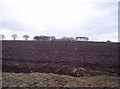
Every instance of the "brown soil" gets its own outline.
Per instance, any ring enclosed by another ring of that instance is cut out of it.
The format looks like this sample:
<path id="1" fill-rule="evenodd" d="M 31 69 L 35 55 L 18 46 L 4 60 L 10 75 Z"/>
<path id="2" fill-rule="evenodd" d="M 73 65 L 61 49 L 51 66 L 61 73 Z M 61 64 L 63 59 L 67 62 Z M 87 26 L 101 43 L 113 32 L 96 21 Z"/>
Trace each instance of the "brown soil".
<path id="1" fill-rule="evenodd" d="M 70 89 L 68 88 L 73 89 L 82 89 L 78 87 L 88 87 L 88 89 L 93 89 L 95 88 L 89 88 L 91 87 L 102 87 L 97 89 L 119 89 L 117 88 L 119 84 L 118 85 L 119 81 L 118 83 L 118 77 L 108 76 L 104 75 L 100 76 L 84 77 L 75 77 L 63 75 L 54 74 L 50 73 L 47 74 L 43 73 L 26 73 L 28 74 L 24 73 L 3 73 L 3 77 L 2 84 L 3 89 L 37 89 L 35 88 L 40 89 L 44 89 L 42 88 L 40 87 L 46 87 L 45 89 L 54 89 L 54 87 L 58 87 L 58 89 Z M 8 87 L 9 88 L 4 88 L 4 87 Z M 29 87 L 27 88 L 24 87 Z M 81 88 L 84 89 L 86 88 Z M 14 88 L 15 87 L 17 88 Z M 22 88 L 19 88 L 20 87 Z M 50 88 L 51 87 L 53 88 Z M 63 87 L 65 88 L 62 88 Z"/>
<path id="2" fill-rule="evenodd" d="M 34 72 L 47 73 L 52 73 L 70 75 L 77 76 L 74 71 L 73 69 L 76 69 L 78 72 L 80 68 L 84 68 L 85 70 L 83 75 L 87 75 L 86 74 L 89 76 L 100 75 L 106 74 L 107 75 L 118 75 L 118 70 L 120 69 L 118 58 L 118 43 L 96 42 L 86 42 L 68 41 L 3 41 L 2 44 L 2 70 L 3 72 L 28 73 Z M 76 73 L 79 75 L 81 74 Z"/>

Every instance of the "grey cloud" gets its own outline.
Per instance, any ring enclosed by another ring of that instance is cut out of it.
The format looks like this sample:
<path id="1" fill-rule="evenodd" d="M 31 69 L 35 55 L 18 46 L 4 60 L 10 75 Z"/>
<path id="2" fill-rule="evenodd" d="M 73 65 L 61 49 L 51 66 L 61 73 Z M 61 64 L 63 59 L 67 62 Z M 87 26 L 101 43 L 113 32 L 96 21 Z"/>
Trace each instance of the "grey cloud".
<path id="1" fill-rule="evenodd" d="M 97 4 L 95 9 L 99 11 L 101 9 L 103 9 L 103 13 L 108 12 L 108 13 L 103 16 L 99 16 L 101 15 L 93 17 L 87 20 L 86 25 L 83 29 L 90 29 L 90 33 L 92 31 L 94 33 L 96 34 L 94 35 L 103 34 L 109 33 L 116 32 L 118 27 L 117 26 L 118 21 L 117 23 L 118 18 L 117 11 L 118 13 L 116 3 L 103 3 L 105 4 L 101 4 L 99 5 Z M 98 8 L 99 6 L 99 10 Z M 105 7 L 102 7 L 103 6 Z"/>
<path id="2" fill-rule="evenodd" d="M 90 17 L 81 25 L 79 25 L 79 22 L 77 23 L 78 25 L 76 25 L 72 28 L 68 28 L 52 26 L 50 25 L 51 26 L 46 25 L 46 27 L 42 27 L 46 29 L 42 30 L 39 28 L 35 29 L 34 25 L 33 23 L 33 27 L 29 24 L 25 24 L 16 19 L 12 19 L 9 17 L 5 17 L 4 15 L 4 18 L 2 20 L 2 27 L 6 28 L 14 32 L 27 32 L 33 34 L 37 34 L 35 33 L 42 35 L 42 34 L 59 36 L 75 36 L 73 37 L 77 36 L 81 36 L 84 35 L 90 37 L 90 39 L 96 39 L 100 36 L 106 34 L 110 34 L 114 32 L 117 32 L 117 22 L 118 18 L 117 13 L 117 3 L 113 2 L 105 2 L 107 3 L 103 2 L 105 3 L 98 3 L 93 5 L 93 10 L 103 11 L 103 13 L 108 12 L 108 13 L 103 16 L 97 15 L 99 16 L 94 16 L 94 15 Z M 120 6 L 119 5 L 119 10 L 120 10 Z M 120 11 L 119 12 L 118 16 L 119 14 L 120 16 Z M 119 20 L 120 22 L 120 17 Z"/>
<path id="3" fill-rule="evenodd" d="M 98 9 L 109 9 L 114 7 L 118 7 L 115 5 L 119 3 L 113 2 L 99 2 L 93 5 L 97 8 L 96 9 L 100 10 Z"/>
<path id="4" fill-rule="evenodd" d="M 15 19 L 11 20 L 13 19 L 4 19 L 3 21 L 2 19 L 1 27 L 6 28 L 12 31 L 19 32 L 19 31 L 23 31 L 23 32 L 27 30 L 28 28 L 23 24 L 14 20 Z M 1 30 L 2 30 L 2 29 L 1 28 Z"/>

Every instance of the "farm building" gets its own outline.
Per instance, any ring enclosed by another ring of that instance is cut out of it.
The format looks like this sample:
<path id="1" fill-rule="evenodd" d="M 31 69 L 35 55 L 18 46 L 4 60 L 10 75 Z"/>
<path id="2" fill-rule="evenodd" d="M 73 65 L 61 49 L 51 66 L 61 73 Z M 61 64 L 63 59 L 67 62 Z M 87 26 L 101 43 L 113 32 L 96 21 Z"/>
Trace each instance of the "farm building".
<path id="1" fill-rule="evenodd" d="M 88 41 L 90 39 L 87 37 L 76 37 L 75 40 L 78 41 Z"/>
<path id="2" fill-rule="evenodd" d="M 74 38 L 70 37 L 64 37 L 59 40 L 61 41 L 74 41 Z"/>
<path id="3" fill-rule="evenodd" d="M 34 40 L 45 41 L 54 41 L 56 38 L 53 36 L 45 36 L 41 35 L 43 36 L 36 36 L 35 35 Z"/>

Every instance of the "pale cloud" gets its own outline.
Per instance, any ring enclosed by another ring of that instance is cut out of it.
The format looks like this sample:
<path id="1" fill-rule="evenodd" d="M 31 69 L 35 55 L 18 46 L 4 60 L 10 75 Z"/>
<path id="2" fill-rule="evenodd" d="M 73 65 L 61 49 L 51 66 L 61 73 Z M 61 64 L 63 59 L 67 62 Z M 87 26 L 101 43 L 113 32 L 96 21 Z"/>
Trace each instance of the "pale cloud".
<path id="1" fill-rule="evenodd" d="M 34 36 L 39 35 L 53 35 L 57 37 L 69 36 L 73 37 L 80 36 L 87 36 L 92 40 L 104 40 L 102 41 L 110 40 L 115 41 L 118 39 L 117 35 L 113 38 L 113 33 L 117 34 L 118 30 L 117 25 L 119 24 L 117 23 L 118 17 L 118 0 L 102 0 L 98 1 L 94 0 L 2 0 L 0 4 L 0 13 L 2 14 L 2 18 L 0 18 L 1 23 L 0 28 L 0 33 L 6 34 L 8 36 L 14 33 L 18 34 L 20 38 L 25 32 L 25 34 L 29 34 L 31 38 L 29 39 L 33 39 Z M 103 38 L 98 38 L 101 37 Z"/>
<path id="2" fill-rule="evenodd" d="M 102 41 L 108 39 L 108 40 L 111 39 L 109 40 L 114 41 L 118 42 L 118 39 L 115 38 L 118 38 L 118 32 L 113 32 L 115 33 L 105 34 L 101 35 L 98 37 L 99 38 L 97 39 Z"/>

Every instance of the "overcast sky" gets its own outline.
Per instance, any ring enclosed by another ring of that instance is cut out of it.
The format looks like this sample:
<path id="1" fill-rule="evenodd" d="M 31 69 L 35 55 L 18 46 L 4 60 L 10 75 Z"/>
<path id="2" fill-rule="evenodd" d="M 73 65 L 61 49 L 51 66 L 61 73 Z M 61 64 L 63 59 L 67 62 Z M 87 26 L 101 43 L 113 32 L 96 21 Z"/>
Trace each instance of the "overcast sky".
<path id="1" fill-rule="evenodd" d="M 67 37 L 76 37 L 83 36 L 88 37 L 92 42 L 93 40 L 100 41 L 105 41 L 109 40 L 114 41 L 118 41 L 118 0 L 0 0 L 0 34 L 4 34 L 6 37 L 6 39 L 12 39 L 11 36 L 13 34 L 17 34 L 20 40 L 24 34 L 28 34 L 30 37 L 30 39 L 34 39 L 32 38 L 37 35 L 40 36 L 40 35 L 55 36 L 56 38 Z"/>

